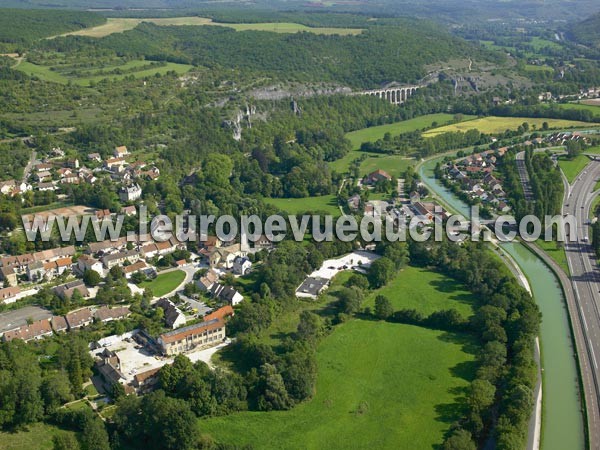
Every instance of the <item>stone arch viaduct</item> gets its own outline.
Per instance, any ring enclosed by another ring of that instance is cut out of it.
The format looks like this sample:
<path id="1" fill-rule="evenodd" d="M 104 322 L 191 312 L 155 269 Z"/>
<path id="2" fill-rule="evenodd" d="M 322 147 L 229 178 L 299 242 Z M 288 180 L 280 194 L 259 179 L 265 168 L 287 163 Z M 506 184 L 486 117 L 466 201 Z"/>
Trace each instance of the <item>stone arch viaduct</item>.
<path id="1" fill-rule="evenodd" d="M 401 104 L 405 101 L 417 91 L 417 90 L 423 86 L 417 85 L 412 86 L 396 87 L 391 87 L 372 90 L 363 91 L 359 94 L 364 95 L 375 96 L 382 99 L 388 101 L 393 104 Z"/>

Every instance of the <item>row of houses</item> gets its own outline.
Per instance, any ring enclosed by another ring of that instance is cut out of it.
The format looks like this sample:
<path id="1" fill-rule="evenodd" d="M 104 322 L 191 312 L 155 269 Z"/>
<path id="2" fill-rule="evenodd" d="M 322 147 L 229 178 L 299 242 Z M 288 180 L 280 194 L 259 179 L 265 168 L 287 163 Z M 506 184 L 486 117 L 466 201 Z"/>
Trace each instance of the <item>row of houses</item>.
<path id="1" fill-rule="evenodd" d="M 108 322 L 114 320 L 119 320 L 128 317 L 131 313 L 128 306 L 122 306 L 110 308 L 106 306 L 96 308 L 87 307 L 72 311 L 63 316 L 53 316 L 49 318 L 38 320 L 18 327 L 12 330 L 6 331 L 1 338 L 6 342 L 16 339 L 20 339 L 26 342 L 41 339 L 56 333 L 76 330 L 89 325 L 95 320 L 102 322 Z"/>
<path id="2" fill-rule="evenodd" d="M 62 274 L 71 268 L 72 264 L 72 258 L 75 254 L 75 250 L 74 246 L 68 246 L 14 256 L 5 256 L 0 259 L 0 280 L 4 281 L 10 286 L 16 286 L 18 282 L 18 277 L 24 275 L 31 281 L 39 281 L 45 277 L 49 279 Z"/>
<path id="3" fill-rule="evenodd" d="M 495 172 L 495 166 L 499 158 L 503 157 L 509 148 L 505 147 L 497 150 L 488 150 L 477 154 L 473 154 L 466 157 L 455 162 L 449 162 L 443 167 L 444 175 L 449 182 L 459 184 L 461 189 L 468 197 L 472 201 L 477 201 L 490 206 L 495 210 L 502 213 L 506 213 L 511 210 L 507 200 L 507 196 L 502 184 L 501 180 L 496 177 Z"/>

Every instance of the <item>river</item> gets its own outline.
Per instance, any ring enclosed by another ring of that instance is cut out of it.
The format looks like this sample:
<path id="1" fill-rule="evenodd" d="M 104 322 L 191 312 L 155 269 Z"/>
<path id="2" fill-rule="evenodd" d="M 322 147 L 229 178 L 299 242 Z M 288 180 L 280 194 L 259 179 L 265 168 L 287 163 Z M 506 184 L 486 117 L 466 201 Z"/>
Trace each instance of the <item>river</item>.
<path id="1" fill-rule="evenodd" d="M 565 299 L 557 277 L 542 261 L 519 242 L 501 244 L 506 252 L 514 259 L 528 279 L 535 300 L 543 316 L 540 332 L 542 367 L 543 371 L 542 395 L 543 405 L 541 439 L 541 450 L 585 449 L 584 422 L 579 392 L 579 382 L 576 361 Z M 468 218 L 470 214 L 469 206 L 451 193 L 434 177 L 433 170 L 437 162 L 444 158 L 440 157 L 425 162 L 419 169 L 419 174 L 427 186 L 445 203 L 453 209 Z"/>

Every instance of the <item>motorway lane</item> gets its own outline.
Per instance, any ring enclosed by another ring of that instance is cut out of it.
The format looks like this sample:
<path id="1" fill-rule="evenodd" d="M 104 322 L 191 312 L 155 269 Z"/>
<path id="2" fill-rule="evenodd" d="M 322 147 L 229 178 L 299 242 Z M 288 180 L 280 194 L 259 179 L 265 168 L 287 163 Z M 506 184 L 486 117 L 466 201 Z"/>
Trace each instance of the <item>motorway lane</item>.
<path id="1" fill-rule="evenodd" d="M 577 224 L 576 234 L 570 236 L 565 246 L 567 259 L 571 273 L 571 282 L 575 295 L 576 305 L 581 321 L 572 320 L 574 327 L 580 326 L 576 332 L 582 336 L 585 347 L 585 352 L 579 351 L 580 364 L 581 368 L 588 416 L 588 428 L 591 449 L 600 449 L 600 374 L 599 369 L 600 345 L 600 272 L 589 241 L 590 233 L 588 222 L 590 207 L 594 197 L 593 192 L 596 182 L 600 177 L 600 162 L 593 160 L 567 189 L 563 206 L 563 214 L 570 214 L 575 216 Z"/>

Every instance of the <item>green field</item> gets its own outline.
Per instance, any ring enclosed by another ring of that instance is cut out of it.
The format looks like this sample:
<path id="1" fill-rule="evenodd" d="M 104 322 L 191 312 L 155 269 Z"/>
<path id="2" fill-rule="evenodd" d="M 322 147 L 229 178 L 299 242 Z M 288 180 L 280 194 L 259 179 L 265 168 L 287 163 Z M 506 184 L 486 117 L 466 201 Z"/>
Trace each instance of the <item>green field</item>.
<path id="1" fill-rule="evenodd" d="M 568 276 L 570 273 L 565 252 L 563 247 L 559 247 L 555 241 L 546 242 L 542 239 L 536 240 L 536 244 L 546 252 L 565 272 Z"/>
<path id="2" fill-rule="evenodd" d="M 160 297 L 169 293 L 175 289 L 184 281 L 186 275 L 185 271 L 177 270 L 171 272 L 160 274 L 153 280 L 144 282 L 139 285 L 143 290 L 147 288 L 151 289 L 155 297 Z"/>
<path id="3" fill-rule="evenodd" d="M 105 79 L 114 80 L 120 80 L 130 76 L 137 78 L 151 77 L 157 74 L 164 74 L 171 71 L 181 74 L 185 73 L 190 70 L 193 66 L 168 62 L 163 65 L 149 68 L 149 61 L 136 60 L 128 62 L 118 66 L 110 66 L 105 69 L 120 69 L 128 72 L 121 74 L 110 74 L 90 76 L 84 74 L 67 75 L 63 73 L 55 66 L 38 65 L 27 61 L 22 62 L 16 69 L 28 75 L 37 77 L 42 80 L 64 84 L 71 82 L 78 85 L 85 86 L 89 86 L 93 83 L 99 82 Z M 140 70 L 131 70 L 139 67 Z"/>
<path id="4" fill-rule="evenodd" d="M 60 434 L 74 434 L 73 432 L 60 430 L 57 427 L 41 423 L 37 423 L 28 426 L 25 430 L 14 432 L 0 432 L 0 448 L 3 450 L 50 450 L 54 448 L 52 440 L 53 436 Z"/>
<path id="5" fill-rule="evenodd" d="M 263 200 L 268 203 L 273 205 L 281 210 L 294 215 L 301 214 L 307 211 L 313 212 L 322 211 L 334 216 L 338 216 L 341 214 L 337 203 L 337 197 L 334 195 L 325 195 L 325 196 L 301 198 L 267 198 Z"/>
<path id="6" fill-rule="evenodd" d="M 64 35 L 74 35 L 94 37 L 103 37 L 115 33 L 119 33 L 133 29 L 142 22 L 150 22 L 162 26 L 174 26 L 190 25 L 194 26 L 205 25 L 221 26 L 235 29 L 237 31 L 267 31 L 281 33 L 286 33 L 309 32 L 317 34 L 325 34 L 354 35 L 359 34 L 364 30 L 355 28 L 311 27 L 295 23 L 221 23 L 213 22 L 211 19 L 199 17 L 178 17 L 174 18 L 108 18 L 106 23 L 102 25 L 85 29 L 70 33 Z"/>
<path id="7" fill-rule="evenodd" d="M 249 444 L 258 449 L 338 449 L 374 447 L 380 449 L 431 449 L 440 444 L 446 431 L 463 412 L 464 389 L 473 376 L 475 343 L 466 336 L 388 322 L 353 319 L 337 326 L 318 346 L 318 376 L 315 397 L 289 411 L 267 412 L 245 412 L 198 421 L 200 430 L 220 442 L 240 446 Z M 395 309 L 414 308 L 426 314 L 442 309 L 455 308 L 466 316 L 471 314 L 474 297 L 459 283 L 442 274 L 407 266 L 389 285 L 371 294 L 363 304 L 372 307 L 375 295 L 381 293 L 391 300 Z M 268 345 L 279 345 L 296 329 L 301 311 L 310 310 L 325 317 L 331 314 L 331 303 L 337 301 L 336 293 L 351 276 L 351 272 L 342 272 L 335 277 L 327 293 L 315 301 L 298 301 L 296 309 L 283 312 L 258 338 Z M 219 352 L 216 359 L 222 364 L 230 364 L 231 360 Z"/>
<path id="8" fill-rule="evenodd" d="M 442 442 L 444 434 L 463 411 L 461 399 L 474 371 L 472 344 L 461 336 L 400 324 L 354 320 L 339 327 L 323 341 L 318 350 L 318 363 L 319 371 L 315 398 L 288 411 L 276 412 L 246 412 L 199 421 L 200 430 L 211 435 L 219 441 L 240 446 L 250 444 L 257 449 L 337 449 L 360 448 L 395 449 L 404 448 L 428 450 Z"/>
<path id="9" fill-rule="evenodd" d="M 586 110 L 592 112 L 596 116 L 600 116 L 600 105 L 590 105 L 582 103 L 562 103 L 557 105 L 560 109 L 581 110 Z"/>
<path id="10" fill-rule="evenodd" d="M 450 114 L 439 113 L 437 114 L 431 114 L 404 121 L 378 126 L 370 127 L 347 133 L 346 136 L 350 141 L 352 145 L 352 150 L 342 158 L 333 162 L 329 163 L 330 168 L 340 173 L 346 172 L 353 161 L 365 154 L 369 156 L 361 165 L 361 171 L 365 174 L 369 173 L 379 168 L 385 170 L 393 176 L 398 176 L 405 171 L 408 166 L 414 164 L 414 160 L 399 156 L 391 155 L 383 155 L 364 153 L 359 150 L 362 143 L 367 142 L 373 142 L 384 137 L 386 133 L 397 135 L 404 133 L 431 127 L 434 123 L 438 126 L 450 123 L 454 120 L 454 115 Z M 474 117 L 465 115 L 464 120 L 468 120 Z"/>
<path id="11" fill-rule="evenodd" d="M 404 309 L 415 309 L 424 315 L 428 315 L 439 310 L 453 308 L 460 312 L 463 316 L 468 317 L 474 312 L 472 306 L 477 299 L 458 282 L 440 273 L 416 267 L 408 266 L 391 282 L 386 286 L 374 292 L 365 303 L 368 306 L 374 307 L 374 300 L 377 295 L 385 295 L 392 303 L 395 310 Z"/>
<path id="12" fill-rule="evenodd" d="M 580 172 L 581 172 L 590 161 L 588 157 L 584 155 L 580 155 L 572 159 L 568 159 L 565 157 L 560 157 L 558 162 L 559 166 L 565 175 L 570 184 L 572 183 Z"/>
<path id="13" fill-rule="evenodd" d="M 547 122 L 550 129 L 561 129 L 590 126 L 588 122 L 572 121 L 559 119 L 512 117 L 498 117 L 492 116 L 461 123 L 449 125 L 425 132 L 423 136 L 433 136 L 448 132 L 456 132 L 460 131 L 465 132 L 471 129 L 476 129 L 483 133 L 492 134 L 497 134 L 505 132 L 507 130 L 515 130 L 526 121 L 531 127 L 535 126 L 537 129 L 541 129 L 544 122 Z"/>
<path id="14" fill-rule="evenodd" d="M 554 69 L 548 66 L 542 65 L 543 66 L 537 65 L 526 64 L 525 66 L 525 70 L 529 72 L 553 72 Z"/>
<path id="15" fill-rule="evenodd" d="M 453 122 L 454 118 L 452 114 L 439 113 L 421 116 L 416 118 L 385 125 L 370 127 L 347 133 L 346 137 L 351 141 L 353 150 L 358 150 L 363 142 L 372 142 L 377 140 L 383 138 L 386 133 L 390 133 L 393 136 L 408 132 L 432 127 L 434 123 L 438 126 L 442 126 Z M 464 116 L 464 120 L 474 119 L 474 116 Z"/>

